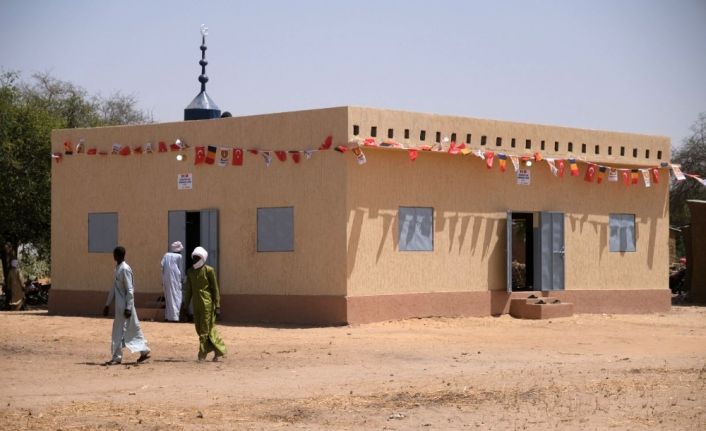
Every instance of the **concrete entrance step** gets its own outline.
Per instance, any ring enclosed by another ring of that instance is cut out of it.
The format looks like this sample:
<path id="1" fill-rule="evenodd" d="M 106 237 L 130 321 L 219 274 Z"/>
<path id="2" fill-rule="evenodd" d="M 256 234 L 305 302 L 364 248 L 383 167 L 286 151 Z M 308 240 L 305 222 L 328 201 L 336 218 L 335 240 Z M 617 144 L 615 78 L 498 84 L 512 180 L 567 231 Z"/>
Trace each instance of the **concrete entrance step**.
<path id="1" fill-rule="evenodd" d="M 570 303 L 563 302 L 557 298 L 549 297 L 540 297 L 536 298 L 521 298 L 511 299 L 510 309 L 509 314 L 515 318 L 532 319 L 546 319 L 564 317 L 569 317 L 573 315 L 574 305 Z"/>

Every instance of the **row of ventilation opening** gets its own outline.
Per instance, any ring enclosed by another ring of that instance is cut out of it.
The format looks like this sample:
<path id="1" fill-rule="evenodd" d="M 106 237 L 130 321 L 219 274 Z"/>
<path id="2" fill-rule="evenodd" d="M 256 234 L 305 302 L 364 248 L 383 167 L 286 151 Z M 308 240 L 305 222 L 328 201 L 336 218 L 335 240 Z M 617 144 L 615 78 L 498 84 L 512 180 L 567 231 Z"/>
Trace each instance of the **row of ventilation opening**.
<path id="1" fill-rule="evenodd" d="M 533 150 L 533 145 L 531 139 L 525 139 L 525 149 L 529 150 Z M 372 126 L 370 130 L 370 137 L 377 138 L 377 126 Z M 425 142 L 427 137 L 425 130 L 420 130 L 419 141 Z M 353 125 L 353 136 L 360 136 L 360 127 L 357 125 Z M 538 151 L 546 151 L 547 146 L 545 140 L 541 140 Z M 568 141 L 566 151 L 570 153 L 574 153 L 574 144 Z M 440 144 L 442 139 L 441 132 L 437 131 L 435 135 L 435 142 Z M 487 146 L 487 136 L 481 135 L 480 142 L 480 146 Z M 394 129 L 387 129 L 387 139 L 394 139 Z M 471 144 L 472 138 L 472 133 L 467 133 L 465 139 L 465 144 Z M 586 154 L 588 149 L 586 144 L 582 142 L 580 150 L 582 154 Z M 502 137 L 496 137 L 495 144 L 496 148 L 502 146 Z M 560 152 L 560 143 L 555 141 L 553 147 L 554 152 Z M 626 152 L 626 148 L 620 145 L 619 156 L 624 157 Z M 410 139 L 410 129 L 404 129 L 404 139 Z M 510 144 L 511 148 L 517 148 L 517 143 L 515 138 L 511 138 Z M 595 155 L 600 155 L 600 145 L 595 145 L 593 150 Z M 638 148 L 632 148 L 632 158 L 638 158 Z M 458 142 L 456 133 L 452 133 L 450 137 L 451 142 Z M 613 155 L 613 146 L 607 146 L 607 155 Z M 651 155 L 649 149 L 645 149 L 644 158 L 649 159 Z M 657 151 L 657 160 L 662 160 L 662 150 Z"/>

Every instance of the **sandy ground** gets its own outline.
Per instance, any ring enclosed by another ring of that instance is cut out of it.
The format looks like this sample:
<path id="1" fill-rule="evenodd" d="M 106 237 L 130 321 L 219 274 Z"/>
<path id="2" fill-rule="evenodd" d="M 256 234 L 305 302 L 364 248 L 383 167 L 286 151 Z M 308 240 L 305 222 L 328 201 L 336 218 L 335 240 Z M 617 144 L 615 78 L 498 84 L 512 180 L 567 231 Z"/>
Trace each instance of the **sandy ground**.
<path id="1" fill-rule="evenodd" d="M 372 429 L 381 430 L 486 429 L 509 430 L 535 429 L 706 430 L 706 307 L 676 307 L 668 313 L 645 315 L 583 315 L 547 321 L 516 320 L 506 315 L 498 318 L 418 319 L 348 327 L 302 328 L 219 325 L 219 329 L 230 350 L 225 362 L 196 362 L 196 338 L 193 325 L 143 321 L 143 329 L 153 350 L 153 359 L 137 366 L 137 354 L 127 354 L 123 364 L 111 367 L 100 365 L 109 358 L 111 319 L 50 316 L 43 312 L 0 312 L 0 361 L 3 379 L 0 388 L 0 429 L 80 430 L 97 429 L 149 430 L 244 429 Z"/>

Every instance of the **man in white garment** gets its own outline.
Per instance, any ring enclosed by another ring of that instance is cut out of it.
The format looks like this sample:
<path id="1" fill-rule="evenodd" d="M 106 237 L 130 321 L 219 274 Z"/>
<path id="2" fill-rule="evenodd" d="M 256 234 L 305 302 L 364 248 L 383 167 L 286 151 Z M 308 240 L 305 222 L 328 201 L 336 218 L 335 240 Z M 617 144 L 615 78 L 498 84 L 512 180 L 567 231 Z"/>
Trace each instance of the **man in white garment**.
<path id="1" fill-rule="evenodd" d="M 107 299 L 103 314 L 108 315 L 110 305 L 114 300 L 115 306 L 115 314 L 112 331 L 112 343 L 111 347 L 112 357 L 110 361 L 106 362 L 106 365 L 119 365 L 122 361 L 122 350 L 125 346 L 132 352 L 140 352 L 138 363 L 145 362 L 150 356 L 150 350 L 142 332 L 134 305 L 134 291 L 133 274 L 129 265 L 124 261 L 125 255 L 125 247 L 119 246 L 113 250 L 113 257 L 117 264 L 116 266 L 114 282 Z"/>
<path id="2" fill-rule="evenodd" d="M 171 322 L 179 322 L 179 314 L 182 302 L 183 258 L 180 252 L 183 250 L 183 245 L 179 240 L 170 245 L 170 251 L 165 254 L 161 261 L 162 281 L 166 306 L 165 309 L 165 320 Z"/>

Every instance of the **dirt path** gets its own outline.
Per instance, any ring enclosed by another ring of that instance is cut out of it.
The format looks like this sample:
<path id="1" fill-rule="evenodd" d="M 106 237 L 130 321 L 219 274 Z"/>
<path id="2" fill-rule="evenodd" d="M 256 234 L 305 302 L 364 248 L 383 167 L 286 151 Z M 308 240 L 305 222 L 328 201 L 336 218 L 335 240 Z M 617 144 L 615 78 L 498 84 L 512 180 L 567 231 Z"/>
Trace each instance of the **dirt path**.
<path id="1" fill-rule="evenodd" d="M 100 365 L 109 358 L 110 319 L 49 316 L 43 313 L 0 313 L 0 361 L 5 379 L 0 389 L 0 429 L 82 430 L 99 429 L 151 430 L 242 429 L 508 429 L 706 429 L 706 308 L 676 307 L 669 313 L 646 315 L 582 315 L 549 321 L 526 321 L 510 318 L 418 319 L 349 327 L 323 328 L 271 328 L 248 326 L 219 326 L 230 351 L 225 363 L 196 362 L 197 340 L 192 325 L 143 321 L 143 329 L 153 350 L 153 359 L 144 364 L 135 365 L 136 354 L 127 355 L 124 365 L 109 367 Z"/>

